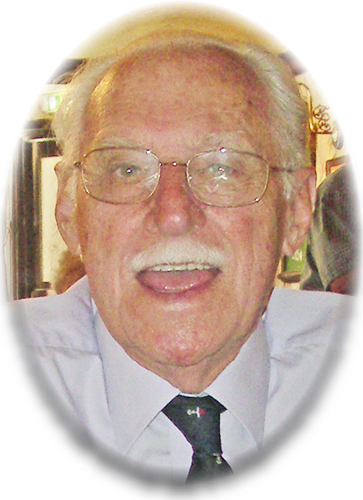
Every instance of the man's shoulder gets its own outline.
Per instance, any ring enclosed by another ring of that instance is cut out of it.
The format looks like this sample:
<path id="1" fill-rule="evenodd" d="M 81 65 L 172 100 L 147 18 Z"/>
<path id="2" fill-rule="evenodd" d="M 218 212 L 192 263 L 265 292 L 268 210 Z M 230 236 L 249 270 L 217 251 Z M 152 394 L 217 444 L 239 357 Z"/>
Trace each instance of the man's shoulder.
<path id="1" fill-rule="evenodd" d="M 24 339 L 28 345 L 43 347 L 58 347 L 87 350 L 96 350 L 96 343 L 93 333 L 93 317 L 92 302 L 87 278 L 84 277 L 63 294 L 53 296 L 25 299 L 13 303 L 15 314 L 15 320 L 19 322 L 22 330 L 25 334 Z"/>
<path id="2" fill-rule="evenodd" d="M 301 415 L 301 410 L 309 407 L 308 396 L 315 394 L 315 389 L 321 388 L 318 382 L 322 382 L 325 368 L 330 367 L 345 336 L 348 321 L 352 313 L 354 301 L 352 297 L 325 292 L 276 289 L 271 298 L 265 318 L 265 327 L 270 349 L 270 379 L 269 394 L 265 425 L 265 439 L 271 438 L 275 433 L 285 429 L 285 423 L 295 415 Z"/>
<path id="3" fill-rule="evenodd" d="M 320 342 L 326 343 L 333 338 L 336 333 L 341 332 L 352 314 L 354 301 L 353 297 L 327 292 L 295 290 L 276 288 L 272 294 L 266 314 L 266 329 L 271 351 L 275 353 L 296 344 L 301 345 L 316 344 Z"/>

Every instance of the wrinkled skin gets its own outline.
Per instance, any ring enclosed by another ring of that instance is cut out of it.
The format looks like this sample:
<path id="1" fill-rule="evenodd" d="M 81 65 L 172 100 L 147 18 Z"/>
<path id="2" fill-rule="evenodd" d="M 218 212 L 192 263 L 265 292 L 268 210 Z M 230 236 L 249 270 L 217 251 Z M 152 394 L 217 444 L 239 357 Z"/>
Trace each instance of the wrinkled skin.
<path id="1" fill-rule="evenodd" d="M 310 170 L 298 171 L 296 176 L 301 189 L 290 203 L 284 198 L 280 173 L 272 173 L 266 193 L 260 202 L 246 207 L 221 208 L 205 205 L 194 198 L 187 185 L 183 166 L 173 167 L 169 164 L 163 167 L 159 184 L 155 194 L 147 200 L 134 205 L 113 205 L 97 201 L 86 194 L 79 179 L 76 206 L 71 214 L 70 202 L 58 202 L 58 220 L 63 235 L 71 250 L 82 254 L 94 300 L 109 331 L 132 358 L 185 392 L 198 393 L 208 386 L 235 357 L 253 331 L 267 304 L 273 285 L 276 270 L 282 251 L 291 255 L 300 245 L 309 226 L 312 208 L 314 180 Z M 268 127 L 268 100 L 263 88 L 247 70 L 237 68 L 221 54 L 181 51 L 171 57 L 160 52 L 158 56 L 145 54 L 134 60 L 123 61 L 112 69 L 94 91 L 87 109 L 83 146 L 83 153 L 106 144 L 119 145 L 128 144 L 150 149 L 164 162 L 186 162 L 192 155 L 214 147 L 227 146 L 258 153 L 274 166 L 279 164 L 279 146 L 274 143 Z M 133 270 L 131 264 L 133 256 L 160 244 L 192 242 L 210 245 L 222 251 L 226 258 L 225 265 L 199 280 L 197 271 L 181 278 L 163 277 L 167 292 L 158 290 L 153 279 L 147 287 Z"/>

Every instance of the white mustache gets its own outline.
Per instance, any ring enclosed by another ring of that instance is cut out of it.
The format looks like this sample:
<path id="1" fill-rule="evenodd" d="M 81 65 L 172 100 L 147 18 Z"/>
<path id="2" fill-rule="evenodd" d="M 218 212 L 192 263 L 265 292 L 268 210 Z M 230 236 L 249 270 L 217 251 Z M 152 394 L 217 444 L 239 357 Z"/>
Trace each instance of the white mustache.
<path id="1" fill-rule="evenodd" d="M 197 242 L 188 240 L 184 242 L 179 242 L 159 243 L 151 248 L 136 255 L 131 262 L 131 267 L 134 272 L 138 273 L 144 270 L 157 266 L 170 264 L 171 265 L 193 263 L 198 265 L 206 265 L 212 268 L 220 268 L 226 263 L 226 256 L 220 249 Z"/>

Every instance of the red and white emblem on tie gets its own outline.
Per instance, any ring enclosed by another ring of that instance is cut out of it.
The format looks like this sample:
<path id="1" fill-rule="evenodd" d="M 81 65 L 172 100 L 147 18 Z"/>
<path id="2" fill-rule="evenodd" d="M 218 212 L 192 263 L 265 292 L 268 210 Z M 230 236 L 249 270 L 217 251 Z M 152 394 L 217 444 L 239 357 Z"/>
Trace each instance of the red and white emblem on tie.
<path id="1" fill-rule="evenodd" d="M 204 408 L 197 407 L 196 410 L 189 409 L 188 408 L 187 413 L 189 416 L 194 414 L 199 418 L 205 415 L 206 414 L 206 410 L 202 409 Z"/>

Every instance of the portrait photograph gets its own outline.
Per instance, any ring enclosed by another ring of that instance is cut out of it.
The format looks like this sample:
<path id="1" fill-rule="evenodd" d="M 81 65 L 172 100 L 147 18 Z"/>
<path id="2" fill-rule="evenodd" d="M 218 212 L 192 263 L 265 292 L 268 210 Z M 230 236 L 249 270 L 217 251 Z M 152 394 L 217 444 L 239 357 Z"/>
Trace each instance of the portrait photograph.
<path id="1" fill-rule="evenodd" d="M 9 6 L 2 41 L 4 56 L 2 86 L 3 102 L 1 192 L 3 231 L 1 370 L 4 499 L 31 494 L 39 498 L 120 498 L 221 497 L 258 499 L 277 494 L 282 499 L 357 498 L 363 493 L 360 478 L 360 449 L 363 444 L 360 387 L 362 378 L 361 205 L 361 119 L 363 115 L 360 52 L 363 43 L 358 5 L 351 0 L 336 6 L 325 0 L 294 5 L 286 0 L 245 2 L 134 2 L 131 6 L 110 0 L 97 4 L 64 0 L 56 5 L 37 0 L 30 5 Z"/>

